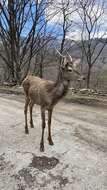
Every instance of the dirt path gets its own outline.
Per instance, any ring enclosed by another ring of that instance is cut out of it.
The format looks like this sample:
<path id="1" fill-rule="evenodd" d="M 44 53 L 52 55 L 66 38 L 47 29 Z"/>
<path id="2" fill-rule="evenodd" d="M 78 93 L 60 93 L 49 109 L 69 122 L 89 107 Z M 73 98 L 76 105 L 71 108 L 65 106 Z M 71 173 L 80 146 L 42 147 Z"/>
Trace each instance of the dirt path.
<path id="1" fill-rule="evenodd" d="M 25 136 L 24 131 L 24 117 L 23 113 L 24 101 L 23 97 L 14 95 L 6 95 L 0 94 L 0 100 L 1 104 L 0 105 L 0 190 L 69 190 L 107 190 L 107 110 L 105 109 L 73 104 L 67 104 L 60 102 L 56 107 L 54 111 L 52 125 L 52 131 L 53 136 L 54 146 L 49 146 L 47 140 L 47 130 L 46 128 L 45 141 L 45 152 L 41 153 L 39 150 L 39 146 L 41 134 L 40 117 L 40 112 L 39 107 L 35 106 L 34 111 L 34 120 L 35 128 L 30 130 L 30 134 Z"/>

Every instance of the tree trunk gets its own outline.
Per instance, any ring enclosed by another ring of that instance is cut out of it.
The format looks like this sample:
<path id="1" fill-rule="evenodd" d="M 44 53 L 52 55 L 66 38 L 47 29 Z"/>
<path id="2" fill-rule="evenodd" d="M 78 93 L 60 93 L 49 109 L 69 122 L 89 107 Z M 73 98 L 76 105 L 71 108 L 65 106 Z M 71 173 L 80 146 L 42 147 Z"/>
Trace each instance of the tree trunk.
<path id="1" fill-rule="evenodd" d="M 18 64 L 15 71 L 15 78 L 16 84 L 20 85 L 21 83 L 21 70 L 18 66 Z"/>
<path id="2" fill-rule="evenodd" d="M 40 57 L 39 70 L 39 77 L 42 78 L 43 78 L 43 67 L 44 55 L 42 51 L 41 52 Z"/>
<path id="3" fill-rule="evenodd" d="M 88 69 L 87 80 L 87 88 L 90 88 L 90 81 L 91 73 L 91 69 L 90 65 Z"/>
<path id="4" fill-rule="evenodd" d="M 9 30 L 10 44 L 10 55 L 11 69 L 11 77 L 12 83 L 15 79 L 15 77 L 14 68 L 15 70 L 14 65 L 15 50 L 14 41 L 15 39 L 14 38 L 15 34 L 14 36 L 14 4 L 13 0 L 9 0 L 8 2 L 8 6 L 9 18 Z"/>
<path id="5" fill-rule="evenodd" d="M 40 66 L 39 77 L 42 78 L 43 78 L 43 66 L 42 62 L 40 62 Z"/>
<path id="6" fill-rule="evenodd" d="M 9 73 L 8 80 L 8 81 L 13 83 L 14 81 L 14 69 L 12 69 L 8 68 Z"/>

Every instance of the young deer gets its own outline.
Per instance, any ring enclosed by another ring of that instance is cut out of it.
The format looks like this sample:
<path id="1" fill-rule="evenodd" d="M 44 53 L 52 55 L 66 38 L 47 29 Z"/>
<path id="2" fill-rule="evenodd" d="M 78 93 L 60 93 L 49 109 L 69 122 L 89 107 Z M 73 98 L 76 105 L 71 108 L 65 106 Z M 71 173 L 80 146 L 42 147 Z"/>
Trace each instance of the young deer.
<path id="1" fill-rule="evenodd" d="M 23 86 L 26 98 L 25 105 L 24 114 L 25 112 L 25 133 L 27 134 L 29 133 L 27 121 L 27 115 L 28 107 L 29 105 L 30 115 L 30 124 L 32 129 L 34 126 L 32 116 L 32 111 L 34 104 L 36 104 L 40 105 L 41 109 L 42 129 L 42 135 L 40 145 L 40 151 L 44 151 L 44 139 L 45 121 L 45 112 L 47 109 L 48 113 L 48 137 L 49 145 L 53 145 L 53 143 L 51 135 L 51 121 L 53 109 L 54 107 L 61 98 L 67 93 L 69 86 L 71 78 L 72 72 L 76 72 L 82 80 L 83 78 L 80 74 L 75 68 L 75 62 L 73 62 L 71 57 L 69 54 L 70 62 L 67 62 L 67 60 L 65 56 L 62 56 L 62 60 L 59 71 L 58 77 L 56 81 L 56 82 L 51 81 L 42 79 L 41 78 L 29 75 L 25 78 L 22 84 L 23 84 Z"/>

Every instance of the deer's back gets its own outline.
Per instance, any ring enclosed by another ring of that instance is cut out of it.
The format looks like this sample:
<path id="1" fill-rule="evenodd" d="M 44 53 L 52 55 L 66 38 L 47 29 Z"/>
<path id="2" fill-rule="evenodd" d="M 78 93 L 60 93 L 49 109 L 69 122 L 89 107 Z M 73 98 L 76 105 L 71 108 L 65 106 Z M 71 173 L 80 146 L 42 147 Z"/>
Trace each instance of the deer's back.
<path id="1" fill-rule="evenodd" d="M 52 81 L 42 79 L 38 77 L 32 76 L 27 76 L 23 82 L 23 87 L 26 95 L 30 97 L 29 98 L 33 101 L 33 103 L 46 106 L 47 105 L 51 104 L 51 93 L 54 87 L 54 84 L 56 84 Z"/>

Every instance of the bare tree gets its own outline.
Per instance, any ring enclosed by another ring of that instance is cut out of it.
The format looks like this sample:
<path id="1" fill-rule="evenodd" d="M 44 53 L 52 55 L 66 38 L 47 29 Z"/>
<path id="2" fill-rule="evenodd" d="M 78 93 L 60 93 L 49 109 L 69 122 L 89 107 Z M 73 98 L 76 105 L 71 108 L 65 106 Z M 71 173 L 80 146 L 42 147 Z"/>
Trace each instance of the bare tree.
<path id="1" fill-rule="evenodd" d="M 91 87 L 90 86 L 90 81 L 91 71 L 93 66 L 96 62 L 101 54 L 107 42 L 107 40 L 106 39 L 102 39 L 105 37 L 106 31 L 101 32 L 103 27 L 104 21 L 103 22 L 105 11 L 105 7 L 104 0 L 99 1 L 95 0 L 89 0 L 81 1 L 83 0 L 78 0 L 78 7 L 77 11 L 81 20 L 80 22 L 81 35 L 82 49 L 83 53 L 85 56 L 86 61 L 88 65 L 87 82 L 87 88 Z"/>
<path id="2" fill-rule="evenodd" d="M 37 62 L 38 64 L 38 74 L 40 78 L 43 78 L 43 75 L 44 67 L 49 65 L 51 62 L 51 65 L 53 61 L 54 60 L 48 61 L 50 56 L 49 57 L 50 52 L 50 48 L 51 46 L 54 42 L 56 38 L 56 36 L 55 38 L 52 32 L 52 29 L 49 33 L 51 34 L 47 36 L 47 29 L 48 31 L 47 27 L 47 23 L 44 28 L 43 34 L 42 35 L 44 36 L 40 37 L 40 43 L 42 48 L 38 52 L 36 56 L 36 60 L 37 60 L 35 63 Z M 45 47 L 44 45 L 44 41 L 48 42 L 45 44 Z M 35 66 L 36 68 L 36 63 Z M 52 57 L 53 59 L 53 56 Z"/>
<path id="3" fill-rule="evenodd" d="M 45 18 L 45 10 L 47 7 L 49 2 L 42 0 L 31 0 L 33 1 L 25 0 L 21 1 L 13 0 L 2 0 L 0 3 L 0 38 L 2 42 L 3 50 L 5 51 L 0 52 L 0 55 L 7 67 L 10 72 L 10 76 L 12 81 L 15 81 L 19 83 L 25 77 L 29 70 L 32 59 L 35 55 L 45 44 L 49 42 L 51 34 L 47 34 L 48 36 L 44 38 L 44 28 L 46 24 L 46 22 L 48 22 Z M 22 74 L 22 70 L 25 70 L 24 75 Z M 41 43 L 41 38 L 43 38 L 43 43 Z"/>
<path id="4" fill-rule="evenodd" d="M 72 15 L 75 10 L 75 5 L 74 7 L 76 0 L 61 0 L 59 1 L 55 1 L 53 4 L 54 13 L 58 19 L 56 19 L 60 29 L 60 37 L 58 36 L 60 40 L 60 53 L 62 54 L 64 50 L 65 43 L 66 41 L 67 35 L 71 29 L 72 27 Z M 61 56 L 60 58 L 60 64 L 61 62 Z"/>

